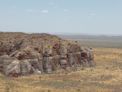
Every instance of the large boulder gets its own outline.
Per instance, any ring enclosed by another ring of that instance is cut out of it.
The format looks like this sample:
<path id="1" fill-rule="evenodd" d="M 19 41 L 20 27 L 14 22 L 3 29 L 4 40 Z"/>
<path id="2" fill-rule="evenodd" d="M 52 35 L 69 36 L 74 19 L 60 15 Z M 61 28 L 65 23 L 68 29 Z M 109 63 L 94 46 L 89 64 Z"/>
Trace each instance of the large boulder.
<path id="1" fill-rule="evenodd" d="M 32 74 L 33 72 L 30 62 L 27 60 L 21 60 L 20 65 L 21 65 L 20 70 L 21 68 L 21 74 L 24 75 Z"/>
<path id="2" fill-rule="evenodd" d="M 20 69 L 20 64 L 19 60 L 14 60 L 11 62 L 6 62 L 4 65 L 4 69 L 5 75 L 10 76 L 14 76 L 15 77 L 19 76 L 21 72 Z M 6 64 L 9 63 L 9 65 Z"/>
<path id="3" fill-rule="evenodd" d="M 9 57 L 8 55 L 4 55 L 0 57 L 0 72 L 6 75 L 7 76 L 16 76 L 16 77 L 20 75 L 20 61 L 15 58 Z"/>
<path id="4" fill-rule="evenodd" d="M 43 68 L 42 59 L 35 59 L 37 58 L 28 60 L 30 63 L 33 69 L 33 72 L 36 74 L 40 74 L 44 71 Z"/>
<path id="5" fill-rule="evenodd" d="M 44 72 L 48 73 L 52 73 L 53 69 L 52 62 L 53 59 L 52 56 L 44 56 L 43 61 L 43 66 Z"/>

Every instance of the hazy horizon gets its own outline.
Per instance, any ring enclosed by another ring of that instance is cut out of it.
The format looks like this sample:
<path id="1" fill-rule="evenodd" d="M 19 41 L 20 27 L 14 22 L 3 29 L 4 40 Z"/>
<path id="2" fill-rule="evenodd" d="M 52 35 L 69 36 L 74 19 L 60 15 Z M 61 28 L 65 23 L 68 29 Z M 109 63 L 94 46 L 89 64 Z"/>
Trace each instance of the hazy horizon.
<path id="1" fill-rule="evenodd" d="M 15 33 L 13 32 L 21 33 L 34 34 L 40 34 L 44 33 L 49 34 L 61 36 L 111 36 L 109 37 L 114 36 L 121 36 L 122 38 L 122 34 L 95 34 L 81 33 L 55 33 L 51 32 L 53 33 L 49 32 L 31 32 L 17 31 L 0 31 L 1 32 L 11 32 Z"/>

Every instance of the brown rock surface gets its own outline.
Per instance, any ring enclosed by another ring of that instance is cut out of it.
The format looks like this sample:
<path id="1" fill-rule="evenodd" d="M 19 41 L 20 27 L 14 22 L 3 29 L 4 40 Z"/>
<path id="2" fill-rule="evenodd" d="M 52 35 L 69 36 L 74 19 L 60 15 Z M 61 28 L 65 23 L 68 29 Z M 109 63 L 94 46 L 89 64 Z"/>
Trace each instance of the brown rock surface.
<path id="1" fill-rule="evenodd" d="M 81 65 L 84 60 L 89 62 L 89 60 L 91 64 L 91 60 L 93 63 L 93 52 L 89 52 L 91 51 L 89 50 L 86 51 L 85 56 L 81 56 L 81 48 L 79 44 L 77 43 L 72 43 L 66 40 L 64 40 L 54 35 L 46 34 L 45 33 L 39 34 L 32 34 L 18 33 L 14 32 L 14 33 L 11 32 L 7 33 L 1 32 L 0 35 L 0 72 L 8 76 L 14 76 L 16 77 L 20 75 L 26 75 L 35 73 L 39 74 L 44 73 L 51 73 L 57 69 L 62 68 L 67 69 L 65 68 L 73 66 L 73 64 L 77 65 Z"/>

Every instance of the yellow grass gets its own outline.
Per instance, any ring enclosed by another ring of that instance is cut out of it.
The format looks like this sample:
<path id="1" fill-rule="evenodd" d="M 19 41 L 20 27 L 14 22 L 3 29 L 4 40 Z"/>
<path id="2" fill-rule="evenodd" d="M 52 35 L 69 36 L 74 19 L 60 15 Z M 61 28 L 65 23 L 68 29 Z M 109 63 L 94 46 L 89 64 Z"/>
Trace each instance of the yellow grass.
<path id="1" fill-rule="evenodd" d="M 60 74 L 42 75 L 37 75 L 25 76 L 17 78 L 7 78 L 2 75 L 0 75 L 0 92 L 122 92 L 122 53 L 122 49 L 106 48 L 95 48 L 95 57 L 96 67 L 94 68 L 87 68 L 74 72 Z"/>

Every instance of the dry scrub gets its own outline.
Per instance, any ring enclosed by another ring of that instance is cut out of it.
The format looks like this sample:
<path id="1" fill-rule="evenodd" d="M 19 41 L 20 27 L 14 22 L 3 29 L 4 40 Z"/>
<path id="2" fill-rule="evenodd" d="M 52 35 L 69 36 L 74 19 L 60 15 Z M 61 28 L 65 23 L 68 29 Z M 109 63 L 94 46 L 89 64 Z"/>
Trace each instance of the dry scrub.
<path id="1" fill-rule="evenodd" d="M 68 72 L 63 73 L 59 74 L 55 74 L 47 75 L 48 74 L 40 75 L 35 75 L 27 76 L 16 78 L 7 78 L 2 75 L 0 75 L 0 92 L 122 92 L 122 53 L 122 49 L 104 48 L 95 48 L 95 55 L 96 67 L 94 68 L 85 68 L 78 71 L 68 73 Z"/>

